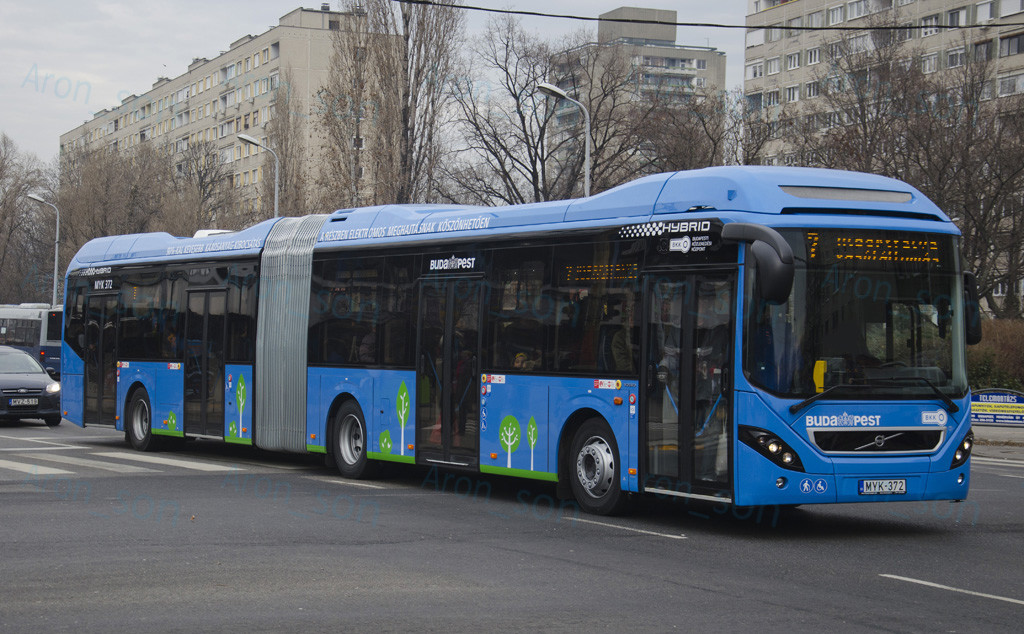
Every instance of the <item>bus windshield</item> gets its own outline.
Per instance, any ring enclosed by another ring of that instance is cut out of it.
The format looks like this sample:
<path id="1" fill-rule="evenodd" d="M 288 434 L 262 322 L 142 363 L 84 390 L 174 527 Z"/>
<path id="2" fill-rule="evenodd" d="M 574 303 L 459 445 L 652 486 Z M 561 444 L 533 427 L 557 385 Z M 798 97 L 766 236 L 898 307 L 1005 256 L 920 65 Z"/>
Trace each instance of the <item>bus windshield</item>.
<path id="1" fill-rule="evenodd" d="M 780 230 L 792 247 L 797 264 L 792 293 L 785 303 L 774 305 L 762 301 L 756 292 L 747 300 L 744 371 L 751 382 L 779 396 L 804 399 L 828 390 L 837 398 L 928 398 L 962 396 L 967 390 L 965 362 L 957 342 L 963 339 L 963 286 L 958 274 L 956 242 L 954 236 L 911 232 L 843 229 L 839 230 Z M 755 284 L 752 272 L 748 283 Z"/>

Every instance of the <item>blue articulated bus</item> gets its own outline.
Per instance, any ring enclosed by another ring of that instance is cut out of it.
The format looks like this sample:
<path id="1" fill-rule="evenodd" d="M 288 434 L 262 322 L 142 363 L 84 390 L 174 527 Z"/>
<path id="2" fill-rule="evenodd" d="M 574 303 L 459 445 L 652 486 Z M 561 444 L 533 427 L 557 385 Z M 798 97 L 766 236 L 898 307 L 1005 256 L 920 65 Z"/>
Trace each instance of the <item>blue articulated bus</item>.
<path id="1" fill-rule="evenodd" d="M 68 268 L 62 369 L 65 417 L 76 424 L 113 426 L 138 450 L 151 450 L 167 437 L 214 439 L 279 451 L 324 453 L 350 478 L 368 477 L 386 461 L 550 481 L 591 513 L 614 513 L 630 494 L 647 492 L 746 506 L 966 498 L 972 437 L 964 346 L 980 339 L 975 284 L 960 262 L 958 230 L 946 215 L 917 190 L 897 180 L 856 173 L 802 168 L 722 167 L 648 176 L 589 198 L 505 207 L 390 205 L 267 221 L 241 231 L 183 239 L 162 233 L 99 238 L 84 245 Z"/>
<path id="2" fill-rule="evenodd" d="M 47 303 L 0 304 L 0 345 L 6 345 L 18 348 L 32 354 L 45 368 L 59 371 L 61 366 L 62 306 L 52 306 Z"/>

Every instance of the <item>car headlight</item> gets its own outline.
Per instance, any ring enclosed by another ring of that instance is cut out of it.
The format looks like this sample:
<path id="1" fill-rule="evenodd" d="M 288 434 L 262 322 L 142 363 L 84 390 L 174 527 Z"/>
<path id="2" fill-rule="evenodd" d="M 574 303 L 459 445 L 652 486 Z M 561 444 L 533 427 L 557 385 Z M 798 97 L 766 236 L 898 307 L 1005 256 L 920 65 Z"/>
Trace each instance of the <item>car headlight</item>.
<path id="1" fill-rule="evenodd" d="M 60 383 L 55 382 L 47 385 L 46 390 L 47 393 L 52 394 L 59 393 L 61 389 Z"/>

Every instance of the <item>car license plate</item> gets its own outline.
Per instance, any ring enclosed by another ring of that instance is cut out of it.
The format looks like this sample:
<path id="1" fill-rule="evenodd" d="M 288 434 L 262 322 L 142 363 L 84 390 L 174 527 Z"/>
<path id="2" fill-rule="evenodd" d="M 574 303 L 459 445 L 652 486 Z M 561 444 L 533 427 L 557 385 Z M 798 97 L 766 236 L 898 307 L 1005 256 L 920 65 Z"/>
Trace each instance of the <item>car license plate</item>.
<path id="1" fill-rule="evenodd" d="M 905 479 L 879 479 L 875 480 L 859 480 L 859 495 L 903 495 L 907 492 Z"/>
<path id="2" fill-rule="evenodd" d="M 38 398 L 11 398 L 8 404 L 12 407 L 25 406 L 34 406 L 38 405 Z"/>

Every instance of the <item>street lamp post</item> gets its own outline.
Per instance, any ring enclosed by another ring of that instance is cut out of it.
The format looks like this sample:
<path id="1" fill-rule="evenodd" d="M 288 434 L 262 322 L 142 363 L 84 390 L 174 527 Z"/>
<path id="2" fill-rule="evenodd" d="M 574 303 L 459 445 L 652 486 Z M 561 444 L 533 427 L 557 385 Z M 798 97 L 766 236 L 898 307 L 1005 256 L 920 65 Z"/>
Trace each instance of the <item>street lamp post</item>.
<path id="1" fill-rule="evenodd" d="M 253 137 L 243 133 L 237 135 L 238 139 L 246 143 L 260 147 L 270 152 L 274 156 L 275 164 L 274 199 L 274 218 L 279 217 L 279 180 L 280 176 L 279 163 L 279 158 L 275 151 L 258 141 Z"/>
<path id="2" fill-rule="evenodd" d="M 58 297 L 58 267 L 59 245 L 60 217 L 60 213 L 57 206 L 46 201 L 36 194 L 27 194 L 27 197 L 39 203 L 52 207 L 56 214 L 56 226 L 55 235 L 54 258 L 53 281 L 52 299 L 51 306 L 56 306 Z"/>
<path id="3" fill-rule="evenodd" d="M 590 174 L 591 162 L 591 128 L 589 111 L 582 103 L 571 97 L 563 90 L 552 84 L 543 81 L 536 86 L 537 91 L 545 95 L 560 99 L 564 99 L 576 105 L 582 112 L 584 116 L 585 128 L 585 146 L 584 169 L 584 196 L 589 198 L 590 194 L 591 178 Z"/>

